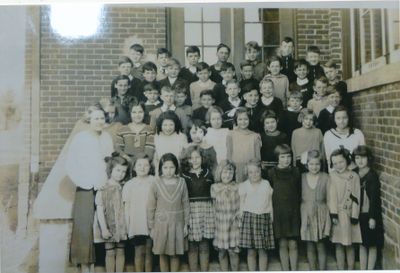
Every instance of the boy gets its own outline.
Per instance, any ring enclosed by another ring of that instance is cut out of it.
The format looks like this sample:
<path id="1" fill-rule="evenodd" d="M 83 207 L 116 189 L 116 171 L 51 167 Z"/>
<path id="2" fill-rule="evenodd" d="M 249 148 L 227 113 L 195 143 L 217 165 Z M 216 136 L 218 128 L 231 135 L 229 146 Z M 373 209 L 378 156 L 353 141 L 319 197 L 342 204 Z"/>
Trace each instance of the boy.
<path id="1" fill-rule="evenodd" d="M 307 108 L 312 109 L 315 114 L 318 117 L 321 110 L 328 106 L 329 105 L 326 94 L 326 90 L 328 85 L 328 80 L 323 76 L 321 76 L 321 77 L 314 80 L 313 89 L 314 91 L 313 98 L 307 102 Z"/>
<path id="2" fill-rule="evenodd" d="M 131 118 L 130 116 L 131 110 L 133 105 L 138 103 L 137 99 L 129 94 L 128 91 L 130 87 L 130 81 L 128 76 L 124 75 L 119 75 L 115 80 L 115 87 L 117 91 L 117 95 L 111 98 L 113 104 L 115 105 L 116 113 L 118 113 L 118 121 L 125 125 L 131 122 Z"/>
<path id="3" fill-rule="evenodd" d="M 246 60 L 250 62 L 254 69 L 254 77 L 257 81 L 261 81 L 268 71 L 268 69 L 265 63 L 261 62 L 260 59 L 261 48 L 258 44 L 258 43 L 254 41 L 250 41 L 245 45 L 246 51 Z"/>
<path id="4" fill-rule="evenodd" d="M 268 68 L 270 72 L 271 73 L 267 75 L 263 78 L 272 80 L 272 81 L 274 85 L 274 96 L 279 98 L 283 103 L 285 108 L 288 99 L 289 89 L 289 82 L 287 76 L 283 74 L 281 74 L 282 66 L 282 61 L 279 57 L 275 56 L 272 56 L 268 61 Z"/>
<path id="5" fill-rule="evenodd" d="M 221 101 L 220 106 L 224 113 L 223 116 L 223 121 L 224 127 L 232 129 L 234 124 L 234 116 L 237 108 L 241 106 L 242 105 L 242 101 L 239 97 L 240 90 L 239 85 L 237 81 L 233 79 L 232 79 L 227 82 L 226 87 L 226 91 L 227 97 Z"/>
<path id="6" fill-rule="evenodd" d="M 349 95 L 347 91 L 347 85 L 344 81 L 340 81 L 338 77 L 338 68 L 336 64 L 336 63 L 331 60 L 325 64 L 324 69 L 325 74 L 327 79 L 328 79 L 328 86 L 334 86 L 340 93 L 340 95 L 342 99 L 341 104 L 351 111 L 352 111 L 352 99 Z"/>
<path id="7" fill-rule="evenodd" d="M 270 79 L 263 79 L 260 83 L 259 88 L 260 86 L 261 100 L 260 104 L 264 109 L 273 111 L 273 112 L 277 115 L 278 119 L 283 111 L 283 105 L 282 101 L 278 98 L 274 96 L 274 84 L 272 80 Z"/>
<path id="8" fill-rule="evenodd" d="M 258 84 L 247 84 L 242 91 L 244 103 L 244 106 L 249 114 L 250 121 L 249 125 L 249 129 L 260 134 L 262 127 L 260 122 L 261 114 L 267 109 L 261 105 L 259 102 L 259 88 Z"/>
<path id="9" fill-rule="evenodd" d="M 143 88 L 143 92 L 144 96 L 146 99 L 144 105 L 145 103 L 145 122 L 146 124 L 150 124 L 150 118 L 149 113 L 153 111 L 155 109 L 160 107 L 161 103 L 159 99 L 159 90 L 155 83 L 147 83 Z"/>
<path id="10" fill-rule="evenodd" d="M 197 65 L 200 58 L 200 49 L 196 46 L 189 46 L 186 50 L 186 56 L 189 66 L 185 67 L 182 68 L 180 72 L 178 77 L 179 77 L 187 81 L 189 85 L 194 82 L 198 80 L 197 71 Z"/>
<path id="11" fill-rule="evenodd" d="M 220 73 L 222 80 L 220 83 L 216 83 L 213 89 L 213 90 L 215 94 L 216 105 L 221 106 L 222 101 L 226 99 L 228 97 L 226 93 L 226 88 L 227 82 L 231 81 L 234 77 L 235 72 L 235 68 L 233 64 L 229 63 L 225 63 L 221 66 Z"/>
<path id="12" fill-rule="evenodd" d="M 288 138 L 288 143 L 291 143 L 292 134 L 294 130 L 301 127 L 302 125 L 298 120 L 298 116 L 302 107 L 302 94 L 298 91 L 290 93 L 289 98 L 287 104 L 288 105 L 287 109 L 283 111 L 279 120 L 278 127 L 281 132 L 285 133 Z"/>
<path id="13" fill-rule="evenodd" d="M 167 78 L 166 69 L 166 67 L 170 58 L 171 58 L 171 54 L 168 49 L 164 48 L 159 48 L 157 51 L 157 59 L 158 67 L 157 69 L 158 73 L 156 79 L 158 81 L 160 81 L 166 78 Z"/>
<path id="14" fill-rule="evenodd" d="M 118 65 L 118 70 L 121 76 L 122 75 L 127 76 L 130 82 L 130 90 L 129 88 L 128 93 L 132 96 L 136 96 L 138 86 L 140 85 L 140 80 L 136 78 L 135 78 L 131 75 L 131 71 L 133 66 L 131 59 L 125 56 L 124 56 L 120 58 Z M 115 78 L 114 78 L 111 84 L 111 97 L 113 97 L 117 95 L 118 94 L 117 90 L 115 86 L 116 85 L 116 81 L 119 76 Z"/>
<path id="15" fill-rule="evenodd" d="M 195 109 L 201 106 L 200 99 L 200 95 L 203 90 L 213 89 L 215 85 L 215 83 L 209 79 L 211 75 L 211 72 L 209 67 L 207 63 L 203 62 L 199 62 L 196 66 L 198 80 L 190 84 L 190 97 L 192 102 L 193 108 L 194 109 Z"/>
<path id="16" fill-rule="evenodd" d="M 306 55 L 306 59 L 309 64 L 309 71 L 308 76 L 307 76 L 310 82 L 311 82 L 315 79 L 325 75 L 324 71 L 321 65 L 320 64 L 320 53 L 321 55 L 319 48 L 316 46 L 310 46 L 307 51 Z"/>
<path id="17" fill-rule="evenodd" d="M 144 52 L 144 48 L 142 45 L 138 44 L 134 44 L 130 47 L 129 51 L 131 59 L 133 64 L 132 71 L 131 73 L 133 77 L 139 79 L 139 80 L 143 80 L 142 69 L 142 65 L 141 60 L 143 56 Z"/>
<path id="18" fill-rule="evenodd" d="M 153 129 L 155 132 L 156 126 L 156 121 L 162 112 L 170 111 L 174 111 L 180 119 L 184 133 L 188 132 L 191 121 L 190 119 L 182 109 L 176 107 L 174 103 L 175 103 L 175 91 L 169 87 L 165 86 L 161 88 L 161 95 L 160 97 L 163 102 L 162 106 L 153 110 L 150 114 L 150 125 Z"/>
<path id="19" fill-rule="evenodd" d="M 181 66 L 179 61 L 178 60 L 174 58 L 170 58 L 166 66 L 166 70 L 167 78 L 164 79 L 160 81 L 160 84 L 161 88 L 165 86 L 172 87 L 170 88 L 175 89 L 177 85 L 184 86 L 187 94 L 186 104 L 191 105 L 191 103 L 188 90 L 188 85 L 187 81 L 182 79 L 178 77 L 180 70 Z"/>
<path id="20" fill-rule="evenodd" d="M 187 104 L 186 103 L 187 99 L 187 95 L 186 88 L 184 85 L 179 83 L 179 84 L 176 85 L 174 89 L 175 91 L 175 104 L 177 108 L 181 109 L 190 117 L 191 117 L 193 112 L 192 108 L 193 107 Z"/>
<path id="21" fill-rule="evenodd" d="M 307 105 L 308 101 L 312 98 L 313 93 L 312 84 L 313 83 L 308 80 L 307 76 L 309 69 L 309 65 L 307 61 L 303 59 L 300 59 L 294 63 L 294 73 L 296 74 L 297 78 L 296 80 L 289 85 L 289 88 L 290 92 L 298 91 L 302 93 L 303 99 L 303 107 L 304 109 Z"/>
<path id="22" fill-rule="evenodd" d="M 215 102 L 214 94 L 213 90 L 210 89 L 201 91 L 200 96 L 200 102 L 201 106 L 193 111 L 193 120 L 197 119 L 202 121 L 206 124 L 206 115 L 208 111 L 208 110 Z"/>
<path id="23" fill-rule="evenodd" d="M 294 43 L 292 38 L 290 37 L 285 37 L 281 42 L 281 44 L 279 50 L 280 56 L 282 60 L 282 69 L 281 73 L 287 76 L 289 81 L 289 83 L 291 83 L 296 80 L 296 76 L 294 72 L 294 64 L 295 60 L 293 55 Z"/>
<path id="24" fill-rule="evenodd" d="M 160 86 L 159 82 L 156 81 L 157 70 L 157 66 L 152 62 L 145 62 L 142 67 L 142 71 L 143 79 L 140 84 L 137 91 L 138 100 L 141 101 L 145 102 L 146 101 L 146 97 L 144 94 L 144 86 L 150 83 L 154 85 L 157 90 L 160 90 Z"/>
<path id="25" fill-rule="evenodd" d="M 221 68 L 223 64 L 228 63 L 227 61 L 230 55 L 231 50 L 230 47 L 225 44 L 221 43 L 217 46 L 217 54 L 216 54 L 218 59 L 216 64 L 212 65 L 210 68 L 211 74 L 210 79 L 216 83 L 221 83 L 223 79 L 221 75 L 220 74 Z"/>
<path id="26" fill-rule="evenodd" d="M 242 76 L 240 82 L 239 81 L 240 88 L 242 91 L 239 95 L 242 99 L 243 95 L 242 93 L 245 87 L 245 86 L 249 85 L 253 86 L 254 85 L 258 86 L 259 82 L 259 81 L 254 78 L 254 68 L 251 62 L 249 61 L 242 61 L 244 62 L 240 63 L 241 75 Z"/>
<path id="27" fill-rule="evenodd" d="M 320 111 L 317 121 L 317 125 L 316 127 L 320 129 L 324 136 L 325 132 L 331 129 L 336 127 L 336 125 L 334 119 L 334 115 L 333 113 L 336 107 L 340 104 L 341 98 L 340 91 L 338 90 L 333 86 L 328 86 L 326 94 L 328 103 L 328 106 Z"/>

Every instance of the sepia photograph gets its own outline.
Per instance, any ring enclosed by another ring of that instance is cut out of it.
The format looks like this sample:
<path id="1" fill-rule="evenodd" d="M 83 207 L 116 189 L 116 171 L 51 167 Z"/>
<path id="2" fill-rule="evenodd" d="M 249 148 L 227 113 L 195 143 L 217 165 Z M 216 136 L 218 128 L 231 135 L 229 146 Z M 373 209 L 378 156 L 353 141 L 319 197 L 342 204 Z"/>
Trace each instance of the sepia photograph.
<path id="1" fill-rule="evenodd" d="M 398 0 L 355 1 L 260 1 L 248 2 L 142 1 L 62 3 L 0 4 L 0 272 L 20 273 L 260 271 L 400 270 L 400 13 Z"/>

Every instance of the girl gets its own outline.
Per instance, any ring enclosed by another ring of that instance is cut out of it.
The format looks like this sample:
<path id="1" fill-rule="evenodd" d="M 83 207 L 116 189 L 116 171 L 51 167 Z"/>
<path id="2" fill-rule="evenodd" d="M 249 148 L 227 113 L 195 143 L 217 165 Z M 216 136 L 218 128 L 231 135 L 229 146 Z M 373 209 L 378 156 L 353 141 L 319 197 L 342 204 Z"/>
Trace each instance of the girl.
<path id="1" fill-rule="evenodd" d="M 189 216 L 189 204 L 188 193 L 185 181 L 178 176 L 179 172 L 179 166 L 177 158 L 173 153 L 166 153 L 161 157 L 159 167 L 159 175 L 152 187 L 149 194 L 147 206 L 147 220 L 151 238 L 153 239 L 153 253 L 160 256 L 160 268 L 162 272 L 175 272 L 179 271 L 179 255 L 183 255 L 185 250 L 185 238 L 188 234 Z"/>
<path id="2" fill-rule="evenodd" d="M 131 112 L 131 118 L 132 122 L 127 125 L 121 127 L 117 132 L 116 137 L 116 141 L 115 146 L 117 151 L 128 158 L 133 162 L 136 160 L 135 154 L 146 153 L 152 160 L 154 152 L 154 133 L 151 127 L 143 122 L 145 117 L 145 107 L 143 102 L 133 105 Z"/>
<path id="3" fill-rule="evenodd" d="M 320 130 L 314 127 L 316 122 L 317 118 L 313 111 L 307 108 L 305 108 L 300 111 L 298 118 L 298 122 L 302 123 L 302 127 L 297 129 L 293 131 L 291 143 L 291 147 L 293 151 L 293 160 L 294 165 L 298 167 L 301 173 L 305 173 L 307 170 L 306 165 L 307 159 L 307 155 L 308 151 L 315 150 L 319 151 L 321 155 L 324 155 L 324 149 L 323 138 L 322 134 Z"/>
<path id="4" fill-rule="evenodd" d="M 186 149 L 182 163 L 182 177 L 185 179 L 188 190 L 190 210 L 189 219 L 189 232 L 188 236 L 189 242 L 189 266 L 191 271 L 199 271 L 198 266 L 199 256 L 200 258 L 200 271 L 208 271 L 209 263 L 209 239 L 214 238 L 215 224 L 215 220 L 214 209 L 211 201 L 210 188 L 213 182 L 213 178 L 206 159 L 205 151 L 199 145 L 192 145 Z"/>
<path id="5" fill-rule="evenodd" d="M 227 156 L 227 149 L 226 144 L 227 136 L 229 132 L 229 128 L 222 128 L 222 124 L 223 120 L 222 118 L 223 112 L 221 108 L 217 106 L 211 106 L 208 111 L 206 115 L 206 119 L 210 126 L 207 130 L 207 133 L 204 138 L 204 141 L 208 143 L 213 146 L 216 152 L 217 161 L 219 164 L 222 160 L 226 160 Z"/>
<path id="6" fill-rule="evenodd" d="M 346 108 L 342 106 L 338 106 L 334 111 L 334 117 L 336 128 L 330 130 L 325 133 L 324 138 L 324 144 L 326 156 L 327 160 L 330 160 L 332 152 L 342 146 L 348 150 L 353 151 L 357 146 L 361 145 L 365 145 L 365 141 L 363 133 L 359 129 L 353 128 L 352 123 L 350 119 L 350 113 Z M 351 163 L 350 168 L 354 170 L 355 165 Z M 328 166 L 331 166 L 331 163 L 332 162 L 328 162 Z M 331 167 L 329 169 L 331 172 Z"/>
<path id="7" fill-rule="evenodd" d="M 362 239 L 362 243 L 360 246 L 360 270 L 373 270 L 376 262 L 378 248 L 382 248 L 384 243 L 383 229 L 382 212 L 380 192 L 380 183 L 378 174 L 371 168 L 373 161 L 372 153 L 368 147 L 364 146 L 358 146 L 353 152 L 353 157 L 357 166 L 356 170 L 360 177 L 361 182 L 360 205 L 360 224 Z"/>
<path id="8" fill-rule="evenodd" d="M 248 129 L 249 123 L 249 117 L 246 109 L 242 107 L 239 107 L 236 112 L 234 117 L 235 129 L 229 132 L 227 139 L 227 151 L 228 159 L 233 161 L 237 167 L 236 180 L 238 182 L 242 182 L 247 179 L 244 172 L 244 168 L 247 162 L 252 159 L 261 159 L 260 153 L 261 143 L 261 139 L 259 134 L 251 131 Z"/>
<path id="9" fill-rule="evenodd" d="M 333 169 L 330 174 L 331 181 L 328 193 L 328 204 L 333 224 L 330 239 L 335 244 L 337 265 L 339 270 L 345 270 L 345 253 L 347 258 L 348 270 L 354 270 L 354 243 L 361 243 L 361 233 L 358 221 L 360 210 L 360 180 L 358 175 L 354 172 L 348 169 L 349 164 L 351 163 L 350 152 L 342 147 L 342 148 L 333 151 L 330 158 L 331 166 Z"/>
<path id="10" fill-rule="evenodd" d="M 182 133 L 182 129 L 180 121 L 177 115 L 172 111 L 168 111 L 161 113 L 157 120 L 157 133 L 154 140 L 155 146 L 154 166 L 158 166 L 158 161 L 164 154 L 168 153 L 172 153 L 175 157 L 179 158 L 182 153 L 183 149 L 187 146 L 187 140 L 186 135 Z"/>
<path id="11" fill-rule="evenodd" d="M 122 272 L 124 269 L 125 260 L 124 245 L 123 241 L 127 238 L 126 229 L 121 192 L 122 188 L 121 184 L 124 180 L 127 174 L 128 165 L 128 161 L 116 152 L 114 152 L 111 157 L 106 157 L 107 170 L 108 180 L 104 187 L 97 192 L 95 197 L 96 213 L 98 226 L 95 225 L 95 231 L 98 227 L 100 228 L 101 236 L 105 243 L 106 257 L 105 264 L 106 262 L 106 272 Z"/>
<path id="12" fill-rule="evenodd" d="M 272 204 L 272 193 L 273 191 L 268 181 L 261 178 L 261 162 L 257 160 L 250 160 L 246 166 L 248 174 L 248 179 L 239 186 L 240 206 L 240 210 L 242 214 L 240 230 L 240 239 L 239 246 L 247 249 L 247 255 L 248 271 L 255 271 L 257 266 L 257 254 L 259 259 L 259 271 L 266 271 L 268 262 L 267 250 L 275 248 L 273 231 Z"/>
<path id="13" fill-rule="evenodd" d="M 94 203 L 95 191 L 102 187 L 107 180 L 106 165 L 103 159 L 113 153 L 113 143 L 111 135 L 103 130 L 105 125 L 105 116 L 103 111 L 99 107 L 91 106 L 86 113 L 86 120 L 90 125 L 89 129 L 83 131 L 76 134 L 73 138 L 67 152 L 65 166 L 66 172 L 71 181 L 76 185 L 76 190 L 72 213 L 73 220 L 70 250 L 70 260 L 72 264 L 80 266 L 82 272 L 94 271 L 92 267 L 95 261 L 93 229 L 94 213 Z"/>
<path id="14" fill-rule="evenodd" d="M 281 265 L 284 271 L 293 270 L 297 270 L 298 251 L 297 246 L 297 239 L 300 235 L 300 211 L 301 189 L 301 179 L 300 174 L 297 168 L 291 166 L 292 152 L 289 146 L 285 144 L 276 146 L 275 150 L 275 154 L 278 159 L 278 163 L 277 167 L 273 168 L 268 171 L 269 180 L 273 188 L 272 200 L 274 220 L 274 231 L 275 237 L 279 242 L 279 253 Z"/>
<path id="15" fill-rule="evenodd" d="M 155 177 L 151 175 L 152 171 L 151 161 L 148 155 L 144 154 L 136 154 L 136 159 L 133 165 L 134 177 L 123 186 L 122 197 L 124 203 L 125 215 L 128 237 L 136 249 L 134 259 L 136 272 L 152 272 L 152 267 L 153 259 L 151 250 L 152 244 L 147 223 L 147 213 L 146 206 L 150 190 L 155 181 Z"/>
<path id="16" fill-rule="evenodd" d="M 229 260 L 232 271 L 239 271 L 239 258 L 238 254 L 239 250 L 239 219 L 240 199 L 237 185 L 234 180 L 236 167 L 232 161 L 224 160 L 219 163 L 215 173 L 215 180 L 216 184 L 211 185 L 211 198 L 213 199 L 215 210 L 215 223 L 216 227 L 213 244 L 218 250 L 219 254 L 219 262 L 222 271 L 229 271 Z"/>
<path id="17" fill-rule="evenodd" d="M 331 224 L 329 216 L 329 210 L 327 204 L 327 188 L 329 184 L 329 176 L 325 173 L 321 172 L 321 164 L 322 160 L 320 151 L 316 150 L 312 150 L 307 153 L 307 165 L 308 172 L 302 174 L 302 200 L 300 209 L 301 213 L 301 227 L 300 232 L 302 240 L 307 242 L 307 256 L 311 271 L 312 270 L 325 270 L 327 257 L 325 245 L 323 239 L 329 236 L 330 232 Z M 318 266 L 317 266 L 317 256 L 318 258 Z"/>

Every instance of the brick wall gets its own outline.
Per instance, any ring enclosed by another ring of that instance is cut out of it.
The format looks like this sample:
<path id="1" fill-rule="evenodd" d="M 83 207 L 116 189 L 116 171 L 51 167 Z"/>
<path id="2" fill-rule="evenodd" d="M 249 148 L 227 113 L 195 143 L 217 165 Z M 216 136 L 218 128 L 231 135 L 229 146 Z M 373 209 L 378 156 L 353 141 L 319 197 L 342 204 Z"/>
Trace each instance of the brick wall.
<path id="1" fill-rule="evenodd" d="M 112 7 L 105 6 L 101 26 L 102 35 L 78 41 L 61 39 L 59 35 L 53 32 L 50 23 L 50 7 L 43 7 L 41 11 L 41 67 L 40 128 L 40 181 L 43 182 L 55 161 L 75 123 L 81 116 L 87 106 L 96 101 L 102 96 L 109 96 L 111 79 L 117 75 L 118 60 L 120 56 L 127 55 L 129 47 L 132 43 L 139 42 L 144 45 L 148 59 L 152 59 L 158 47 L 164 47 L 166 43 L 166 25 L 164 8 L 133 8 L 129 6 Z"/>
<path id="2" fill-rule="evenodd" d="M 389 251 L 388 257 L 396 257 L 397 269 L 400 265 L 400 160 L 400 82 L 397 83 L 378 87 L 355 93 L 353 95 L 356 126 L 361 129 L 366 138 L 367 145 L 373 149 L 373 153 L 375 157 L 376 168 L 379 171 L 382 185 L 381 192 L 383 203 L 383 208 L 385 232 L 385 251 Z"/>

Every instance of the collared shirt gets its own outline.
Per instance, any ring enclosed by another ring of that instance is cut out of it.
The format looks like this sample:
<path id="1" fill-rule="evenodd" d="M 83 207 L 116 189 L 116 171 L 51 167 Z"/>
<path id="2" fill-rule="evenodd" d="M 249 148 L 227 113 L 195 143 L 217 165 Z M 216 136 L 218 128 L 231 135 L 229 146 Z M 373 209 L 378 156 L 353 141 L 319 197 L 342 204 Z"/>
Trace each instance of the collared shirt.
<path id="1" fill-rule="evenodd" d="M 133 66 L 135 68 L 137 68 L 141 66 L 141 63 L 134 63 Z"/>
<path id="2" fill-rule="evenodd" d="M 231 97 L 228 97 L 228 100 L 233 106 L 238 107 L 240 106 L 241 102 L 240 98 L 237 97 L 234 101 Z"/>
<path id="3" fill-rule="evenodd" d="M 287 110 L 291 112 L 301 112 L 299 111 L 303 108 L 302 107 L 301 105 L 300 108 L 298 110 L 291 108 L 293 107 L 288 107 Z"/>
<path id="4" fill-rule="evenodd" d="M 172 78 L 168 77 L 169 83 L 170 81 L 171 86 L 174 84 L 177 79 L 178 78 Z"/>
<path id="5" fill-rule="evenodd" d="M 152 105 L 156 106 L 160 104 L 161 102 L 159 100 L 155 101 L 154 103 L 152 103 L 148 101 L 145 102 L 145 105 Z"/>
<path id="6" fill-rule="evenodd" d="M 335 109 L 336 108 L 330 105 L 326 107 L 326 110 L 330 112 L 330 113 L 334 113 L 333 112 Z"/>
<path id="7" fill-rule="evenodd" d="M 309 81 L 308 78 L 300 79 L 298 77 L 296 81 L 299 86 L 302 86 L 308 84 Z"/>
<path id="8" fill-rule="evenodd" d="M 171 111 L 175 111 L 176 110 L 176 106 L 174 105 L 169 106 L 169 107 L 165 104 L 163 104 L 160 109 L 161 109 L 162 112 L 165 112 L 169 110 Z"/>
<path id="9" fill-rule="evenodd" d="M 194 66 L 188 66 L 187 68 L 191 73 L 195 74 L 197 71 L 196 67 Z"/>

